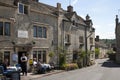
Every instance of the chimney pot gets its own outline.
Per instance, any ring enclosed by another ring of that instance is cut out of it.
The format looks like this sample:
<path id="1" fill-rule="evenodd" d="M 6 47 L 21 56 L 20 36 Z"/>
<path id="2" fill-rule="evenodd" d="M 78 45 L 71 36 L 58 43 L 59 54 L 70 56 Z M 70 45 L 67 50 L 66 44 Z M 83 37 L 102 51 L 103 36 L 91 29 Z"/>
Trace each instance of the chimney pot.
<path id="1" fill-rule="evenodd" d="M 117 26 L 119 22 L 118 15 L 116 15 L 116 20 L 115 18 L 116 23 L 116 27 Z"/>
<path id="2" fill-rule="evenodd" d="M 86 16 L 86 20 L 90 20 L 90 16 L 87 14 Z"/>

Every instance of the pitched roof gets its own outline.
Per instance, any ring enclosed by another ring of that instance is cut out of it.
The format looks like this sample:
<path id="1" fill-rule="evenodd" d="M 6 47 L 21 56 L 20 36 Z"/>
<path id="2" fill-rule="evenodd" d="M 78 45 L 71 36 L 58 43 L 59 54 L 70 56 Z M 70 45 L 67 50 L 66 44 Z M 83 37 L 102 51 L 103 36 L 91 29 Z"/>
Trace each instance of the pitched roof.
<path id="1" fill-rule="evenodd" d="M 83 25 L 86 25 L 84 21 L 85 21 L 82 17 L 76 14 L 76 12 L 66 12 L 65 17 L 69 19 L 69 20 L 74 16 L 72 15 L 76 15 L 76 17 L 79 21 L 80 22 L 76 22 Z"/>
<path id="2" fill-rule="evenodd" d="M 76 22 L 83 25 L 86 25 L 85 20 L 81 16 L 77 15 L 77 13 L 75 11 L 74 12 L 68 12 L 67 11 L 61 8 L 61 10 L 64 14 L 65 17 L 64 18 L 70 20 L 73 17 L 73 15 L 76 15 L 76 17 L 78 19 L 78 22 Z M 44 4 L 44 3 L 38 2 L 36 5 L 38 5 L 39 7 L 41 7 L 43 12 L 49 13 L 49 14 L 52 14 L 52 15 L 57 15 L 55 14 L 56 13 L 56 11 L 59 11 L 57 10 L 57 7 L 51 6 L 52 5 Z M 35 4 L 34 4 L 35 5 Z"/>

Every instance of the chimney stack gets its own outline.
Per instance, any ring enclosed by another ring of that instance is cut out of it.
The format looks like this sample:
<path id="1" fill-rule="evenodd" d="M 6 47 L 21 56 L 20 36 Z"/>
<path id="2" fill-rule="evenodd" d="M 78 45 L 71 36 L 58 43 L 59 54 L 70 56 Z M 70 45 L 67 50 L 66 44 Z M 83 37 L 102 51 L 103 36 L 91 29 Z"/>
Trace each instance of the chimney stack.
<path id="1" fill-rule="evenodd" d="M 60 10 L 61 8 L 61 3 L 57 3 L 57 9 Z"/>
<path id="2" fill-rule="evenodd" d="M 98 42 L 99 42 L 99 36 L 96 36 L 95 41 Z"/>
<path id="3" fill-rule="evenodd" d="M 73 8 L 70 4 L 67 8 L 68 13 L 69 12 L 73 12 Z"/>

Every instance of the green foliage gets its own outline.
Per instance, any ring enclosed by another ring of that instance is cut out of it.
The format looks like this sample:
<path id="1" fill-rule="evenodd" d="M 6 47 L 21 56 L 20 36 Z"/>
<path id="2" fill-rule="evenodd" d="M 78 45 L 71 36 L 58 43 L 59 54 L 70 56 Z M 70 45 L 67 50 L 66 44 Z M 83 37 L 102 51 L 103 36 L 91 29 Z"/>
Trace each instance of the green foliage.
<path id="1" fill-rule="evenodd" d="M 83 61 L 86 56 L 86 52 L 80 49 L 79 53 L 78 51 L 78 56 L 77 63 L 79 68 L 83 67 Z"/>
<path id="2" fill-rule="evenodd" d="M 64 53 L 60 53 L 59 56 L 59 66 L 62 67 L 65 63 L 66 65 L 66 55 Z"/>
<path id="3" fill-rule="evenodd" d="M 64 64 L 62 67 L 62 69 L 67 70 L 71 70 L 78 69 L 78 67 L 77 63 L 71 63 L 69 64 Z"/>
<path id="4" fill-rule="evenodd" d="M 59 47 L 59 65 L 60 69 L 65 63 L 66 65 L 66 50 L 62 48 Z"/>
<path id="5" fill-rule="evenodd" d="M 95 55 L 99 55 L 100 53 L 100 52 L 99 48 L 95 48 Z"/>
<path id="6" fill-rule="evenodd" d="M 49 57 L 53 57 L 54 56 L 54 52 L 50 51 L 52 52 L 49 52 Z"/>
<path id="7" fill-rule="evenodd" d="M 81 58 L 84 58 L 86 56 L 86 52 L 81 50 L 79 54 L 80 59 Z"/>

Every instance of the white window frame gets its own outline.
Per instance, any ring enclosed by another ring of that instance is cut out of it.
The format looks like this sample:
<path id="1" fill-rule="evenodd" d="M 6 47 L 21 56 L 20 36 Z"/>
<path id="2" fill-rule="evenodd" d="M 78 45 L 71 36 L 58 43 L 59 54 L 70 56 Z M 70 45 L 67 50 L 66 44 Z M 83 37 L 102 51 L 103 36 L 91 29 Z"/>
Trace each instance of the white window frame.
<path id="1" fill-rule="evenodd" d="M 21 3 L 18 3 L 18 13 L 20 14 L 25 14 L 25 12 L 24 7 L 27 6 L 29 10 L 29 6 L 25 4 Z M 23 5 L 23 13 L 20 12 L 19 9 L 19 4 Z"/>

